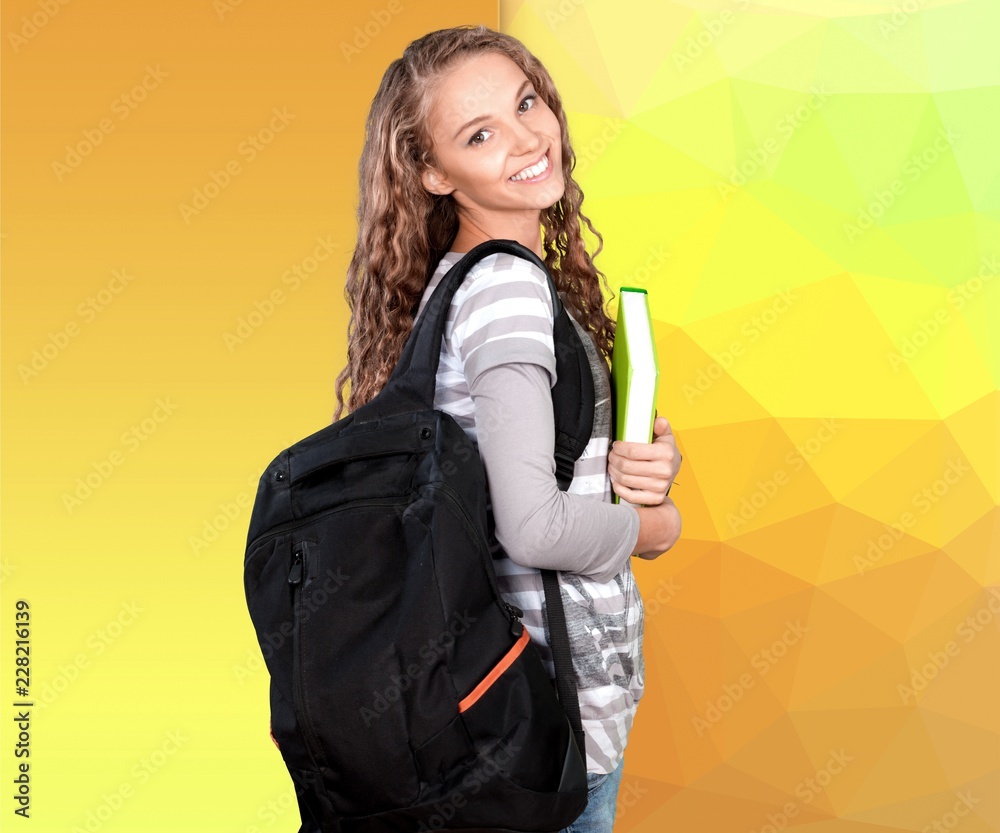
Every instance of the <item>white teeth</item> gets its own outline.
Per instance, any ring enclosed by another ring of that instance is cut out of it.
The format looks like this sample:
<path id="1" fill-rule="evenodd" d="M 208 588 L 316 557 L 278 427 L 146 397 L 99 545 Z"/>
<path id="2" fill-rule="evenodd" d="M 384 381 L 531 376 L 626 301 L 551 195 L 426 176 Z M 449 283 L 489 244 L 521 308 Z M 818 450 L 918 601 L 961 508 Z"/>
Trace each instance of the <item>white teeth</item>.
<path id="1" fill-rule="evenodd" d="M 539 163 L 527 168 L 510 178 L 513 181 L 520 181 L 526 179 L 533 178 L 539 175 L 547 169 L 549 165 L 547 153 Z"/>

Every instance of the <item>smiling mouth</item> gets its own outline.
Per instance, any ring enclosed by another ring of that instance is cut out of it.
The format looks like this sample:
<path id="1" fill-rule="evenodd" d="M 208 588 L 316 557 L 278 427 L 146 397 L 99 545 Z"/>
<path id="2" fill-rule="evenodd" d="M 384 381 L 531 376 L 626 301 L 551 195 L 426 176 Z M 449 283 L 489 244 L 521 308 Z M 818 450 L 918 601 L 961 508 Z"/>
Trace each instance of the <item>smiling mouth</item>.
<path id="1" fill-rule="evenodd" d="M 548 149 L 540 159 L 540 160 L 532 165 L 525 168 L 516 174 L 510 177 L 510 181 L 519 182 L 533 179 L 548 171 L 551 164 Z"/>

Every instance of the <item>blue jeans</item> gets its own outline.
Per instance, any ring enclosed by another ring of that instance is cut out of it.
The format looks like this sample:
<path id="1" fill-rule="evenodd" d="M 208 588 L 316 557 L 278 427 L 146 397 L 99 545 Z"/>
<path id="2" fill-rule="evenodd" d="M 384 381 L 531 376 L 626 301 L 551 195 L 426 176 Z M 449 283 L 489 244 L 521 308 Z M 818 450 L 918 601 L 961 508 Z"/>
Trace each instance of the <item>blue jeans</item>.
<path id="1" fill-rule="evenodd" d="M 623 772 L 623 757 L 615 770 L 607 774 L 588 774 L 588 801 L 583 813 L 560 833 L 612 833 L 615 817 L 617 796 Z"/>

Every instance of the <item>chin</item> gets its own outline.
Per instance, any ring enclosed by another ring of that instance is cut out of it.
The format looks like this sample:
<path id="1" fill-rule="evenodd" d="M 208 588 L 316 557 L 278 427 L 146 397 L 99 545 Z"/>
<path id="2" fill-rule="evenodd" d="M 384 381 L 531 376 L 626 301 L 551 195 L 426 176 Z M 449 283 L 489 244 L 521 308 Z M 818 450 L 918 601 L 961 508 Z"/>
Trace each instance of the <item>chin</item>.
<path id="1" fill-rule="evenodd" d="M 557 186 L 553 187 L 550 191 L 546 191 L 545 198 L 541 201 L 544 203 L 541 207 L 544 209 L 550 208 L 559 202 L 565 194 L 565 182 L 560 182 Z"/>

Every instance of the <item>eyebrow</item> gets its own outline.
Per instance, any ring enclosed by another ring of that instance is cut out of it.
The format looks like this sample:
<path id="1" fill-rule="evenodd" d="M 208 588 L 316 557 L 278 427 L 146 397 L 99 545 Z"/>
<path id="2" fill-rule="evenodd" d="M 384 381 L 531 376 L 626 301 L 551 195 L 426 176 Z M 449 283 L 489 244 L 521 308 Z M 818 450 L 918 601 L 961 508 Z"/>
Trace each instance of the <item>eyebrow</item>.
<path id="1" fill-rule="evenodd" d="M 485 121 L 493 118 L 493 115 L 480 115 L 470 120 L 460 127 L 453 138 L 457 138 L 468 129 L 481 121 Z M 515 96 L 515 100 L 519 100 L 524 89 L 532 84 L 530 79 L 525 79 L 518 89 Z"/>

